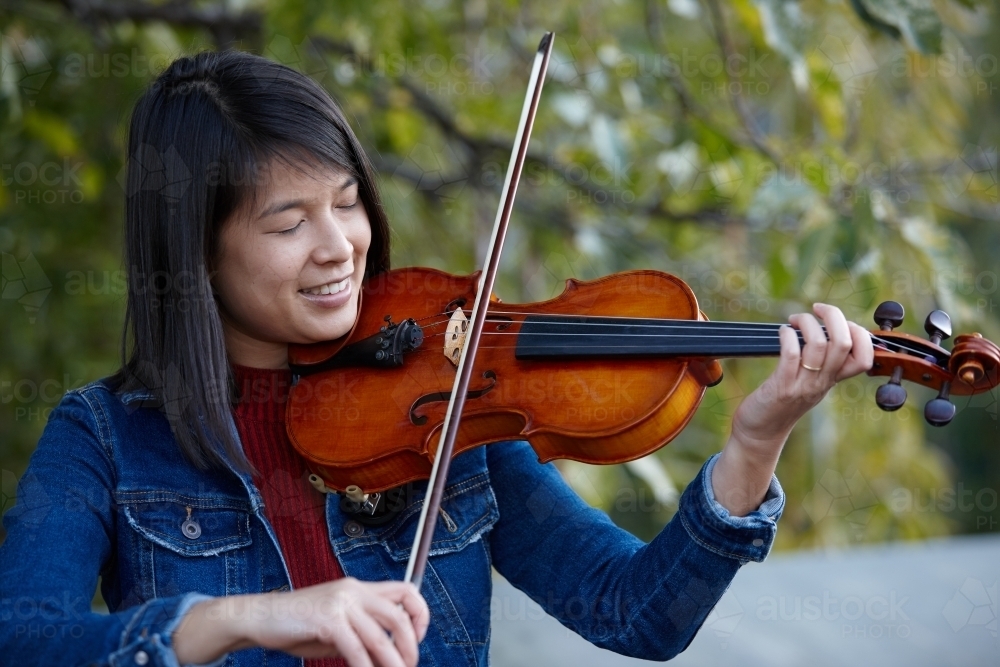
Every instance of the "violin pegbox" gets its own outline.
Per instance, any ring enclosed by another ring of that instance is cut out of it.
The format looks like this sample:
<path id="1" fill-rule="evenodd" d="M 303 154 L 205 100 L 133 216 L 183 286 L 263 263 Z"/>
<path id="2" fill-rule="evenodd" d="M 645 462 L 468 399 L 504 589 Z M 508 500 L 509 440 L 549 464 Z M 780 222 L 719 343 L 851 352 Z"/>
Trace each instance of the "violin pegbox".
<path id="1" fill-rule="evenodd" d="M 924 412 L 926 421 L 933 426 L 943 426 L 949 423 L 955 415 L 956 409 L 949 399 L 951 395 L 972 395 L 992 390 L 1000 380 L 1000 348 L 977 333 L 960 335 L 955 338 L 953 349 L 949 352 L 940 343 L 952 336 L 951 318 L 942 310 L 932 311 L 925 320 L 924 327 L 929 337 L 928 341 L 894 329 L 902 324 L 905 312 L 901 304 L 889 300 L 876 307 L 874 318 L 880 330 L 871 332 L 875 349 L 875 359 L 869 376 L 888 376 L 890 380 L 876 391 L 876 403 L 882 410 L 891 411 L 898 410 L 905 402 L 907 394 L 901 383 L 905 380 L 938 390 L 938 396 L 927 403 Z"/>

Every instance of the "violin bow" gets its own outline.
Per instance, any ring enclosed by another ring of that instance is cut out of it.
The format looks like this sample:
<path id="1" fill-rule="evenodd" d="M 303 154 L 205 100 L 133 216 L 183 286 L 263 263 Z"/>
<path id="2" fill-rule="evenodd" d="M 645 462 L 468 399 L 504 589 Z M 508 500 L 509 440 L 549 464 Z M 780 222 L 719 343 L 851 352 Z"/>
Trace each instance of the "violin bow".
<path id="1" fill-rule="evenodd" d="M 489 299 L 493 291 L 501 253 L 513 206 L 515 195 L 526 157 L 529 140 L 540 98 L 554 40 L 553 32 L 545 32 L 536 52 L 518 128 L 486 259 L 470 320 L 471 327 L 462 350 L 441 431 L 441 435 L 428 482 L 428 491 L 420 514 L 404 580 L 421 586 L 450 463 L 487 312 Z"/>

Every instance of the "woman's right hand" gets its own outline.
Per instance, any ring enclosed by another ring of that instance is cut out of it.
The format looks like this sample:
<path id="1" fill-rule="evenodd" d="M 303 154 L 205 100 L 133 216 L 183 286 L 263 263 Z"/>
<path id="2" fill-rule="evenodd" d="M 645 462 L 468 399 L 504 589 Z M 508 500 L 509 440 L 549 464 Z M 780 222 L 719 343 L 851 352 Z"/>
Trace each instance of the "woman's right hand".
<path id="1" fill-rule="evenodd" d="M 345 578 L 289 592 L 221 597 L 197 604 L 185 615 L 173 636 L 173 645 L 179 664 L 200 664 L 212 661 L 231 651 L 257 646 L 280 650 L 299 657 L 343 657 L 351 667 L 416 667 L 418 659 L 418 645 L 425 635 L 429 622 L 429 611 L 423 598 L 412 584 L 401 582 L 362 582 L 352 578 Z"/>

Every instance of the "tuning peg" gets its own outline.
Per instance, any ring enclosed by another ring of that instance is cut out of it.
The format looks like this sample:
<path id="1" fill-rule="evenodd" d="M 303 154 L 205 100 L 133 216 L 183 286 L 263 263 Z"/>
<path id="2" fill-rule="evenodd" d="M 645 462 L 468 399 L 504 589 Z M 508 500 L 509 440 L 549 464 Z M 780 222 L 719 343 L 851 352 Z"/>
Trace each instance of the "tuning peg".
<path id="1" fill-rule="evenodd" d="M 893 301 L 887 301 L 881 303 L 876 309 L 874 315 L 874 320 L 881 330 L 886 331 L 890 331 L 895 327 L 900 326 L 903 322 L 905 311 L 903 307 L 900 303 Z"/>
<path id="2" fill-rule="evenodd" d="M 952 334 L 952 326 L 950 316 L 945 312 L 941 310 L 935 310 L 927 315 L 924 326 L 925 330 L 930 336 L 930 342 L 938 346 L 942 340 L 949 338 Z"/>
<path id="3" fill-rule="evenodd" d="M 901 386 L 900 382 L 902 378 L 903 368 L 900 366 L 896 366 L 888 382 L 877 389 L 875 399 L 876 403 L 883 411 L 894 411 L 899 409 L 905 402 L 907 395 L 906 390 Z"/>
<path id="4" fill-rule="evenodd" d="M 939 427 L 947 425 L 952 420 L 956 413 L 956 407 L 948 399 L 950 391 L 950 381 L 945 381 L 942 386 L 937 398 L 931 400 L 926 404 L 924 412 L 925 418 L 928 423 L 933 426 Z"/>

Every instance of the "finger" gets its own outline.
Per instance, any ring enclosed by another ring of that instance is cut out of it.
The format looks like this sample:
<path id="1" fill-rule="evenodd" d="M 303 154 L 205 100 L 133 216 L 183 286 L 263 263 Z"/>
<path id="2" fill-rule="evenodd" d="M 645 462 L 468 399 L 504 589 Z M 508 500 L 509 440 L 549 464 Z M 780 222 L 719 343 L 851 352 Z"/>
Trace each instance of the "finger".
<path id="1" fill-rule="evenodd" d="M 874 359 L 874 349 L 871 335 L 861 326 L 850 321 L 848 325 L 852 339 L 852 349 L 847 361 L 842 368 L 836 379 L 840 381 L 871 369 Z"/>
<path id="2" fill-rule="evenodd" d="M 352 608 L 349 613 L 351 623 L 364 645 L 369 660 L 373 659 L 381 667 L 408 667 L 404 661 L 392 639 L 384 628 L 372 618 L 367 609 Z"/>
<path id="3" fill-rule="evenodd" d="M 779 365 L 774 374 L 782 389 L 786 389 L 793 384 L 800 370 L 801 350 L 798 334 L 791 326 L 782 325 L 778 331 L 781 349 Z"/>
<path id="4" fill-rule="evenodd" d="M 404 582 L 380 582 L 376 585 L 381 589 L 380 594 L 392 601 L 403 605 L 404 609 L 410 616 L 418 641 L 422 641 L 429 625 L 430 617 L 428 606 L 417 588 L 412 583 Z"/>
<path id="5" fill-rule="evenodd" d="M 350 667 L 374 667 L 364 643 L 354 628 L 349 616 L 339 618 L 329 625 L 321 629 L 319 638 L 325 643 L 334 645 L 339 653 Z"/>
<path id="6" fill-rule="evenodd" d="M 375 597 L 366 602 L 368 612 L 391 635 L 399 654 L 407 667 L 416 667 L 419 657 L 418 642 L 412 620 L 409 615 L 401 605 L 383 598 Z"/>
<path id="7" fill-rule="evenodd" d="M 801 331 L 805 344 L 801 352 L 800 367 L 798 371 L 798 378 L 805 378 L 804 373 L 808 375 L 808 379 L 815 380 L 820 373 L 815 370 L 807 370 L 804 365 L 814 369 L 822 369 L 825 361 L 827 345 L 827 339 L 825 334 L 816 319 L 810 314 L 803 313 L 792 315 L 788 320 Z"/>
<path id="8" fill-rule="evenodd" d="M 852 337 L 845 318 L 841 310 L 829 304 L 818 303 L 813 306 L 814 312 L 823 319 L 828 340 L 825 359 L 822 374 L 830 384 L 834 383 L 851 350 L 852 344 Z"/>

